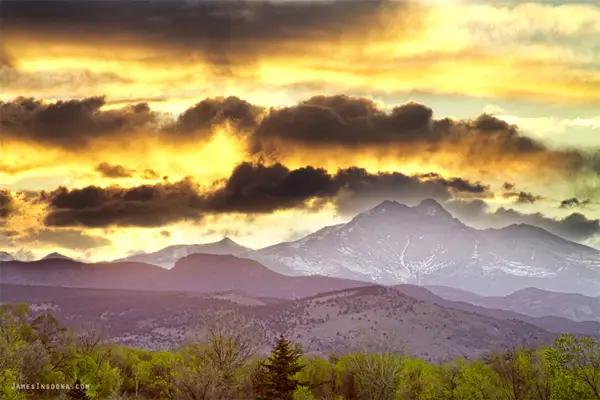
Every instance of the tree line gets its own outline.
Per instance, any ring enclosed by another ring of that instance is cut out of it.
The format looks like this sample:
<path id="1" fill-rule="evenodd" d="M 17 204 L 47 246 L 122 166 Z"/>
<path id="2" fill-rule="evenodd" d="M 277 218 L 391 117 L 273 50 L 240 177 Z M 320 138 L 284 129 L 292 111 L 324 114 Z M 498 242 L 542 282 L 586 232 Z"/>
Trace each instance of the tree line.
<path id="1" fill-rule="evenodd" d="M 33 316 L 26 304 L 2 304 L 0 308 L 0 398 L 4 400 L 47 399 L 78 399 L 261 400 L 600 400 L 600 343 L 591 337 L 559 336 L 552 345 L 537 349 L 513 348 L 473 360 L 458 359 L 435 363 L 408 356 L 387 346 L 365 346 L 362 350 L 332 354 L 326 357 L 305 354 L 299 345 L 281 335 L 269 352 L 261 351 L 260 330 L 249 321 L 232 313 L 201 323 L 197 336 L 180 348 L 167 351 L 152 351 L 119 345 L 103 340 L 101 328 L 90 326 L 75 330 L 67 329 L 50 312 Z M 40 385 L 69 385 L 69 390 L 38 390 Z"/>

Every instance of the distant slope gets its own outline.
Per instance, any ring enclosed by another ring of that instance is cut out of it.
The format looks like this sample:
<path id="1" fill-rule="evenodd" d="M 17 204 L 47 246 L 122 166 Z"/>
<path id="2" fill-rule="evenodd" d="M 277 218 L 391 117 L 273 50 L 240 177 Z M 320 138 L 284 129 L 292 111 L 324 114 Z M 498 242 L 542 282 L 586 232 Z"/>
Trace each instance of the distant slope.
<path id="1" fill-rule="evenodd" d="M 472 304 L 469 302 L 445 299 L 433 293 L 425 287 L 404 284 L 396 286 L 394 288 L 415 299 L 432 303 L 445 307 L 488 316 L 498 319 L 506 320 L 515 319 L 529 323 L 550 332 L 561 333 L 569 333 L 593 336 L 600 336 L 600 322 L 592 321 L 577 322 L 567 318 L 552 315 L 544 316 L 532 316 L 514 311 L 497 308 L 486 307 Z"/>
<path id="2" fill-rule="evenodd" d="M 178 260 L 189 255 L 198 253 L 207 254 L 232 255 L 238 255 L 252 250 L 252 249 L 239 245 L 227 237 L 219 241 L 211 243 L 190 245 L 173 245 L 152 253 L 146 253 L 133 255 L 122 259 L 116 260 L 113 262 L 121 262 L 125 261 L 146 263 L 166 268 L 172 268 Z"/>
<path id="3" fill-rule="evenodd" d="M 261 324 L 266 334 L 265 349 L 281 333 L 303 344 L 308 352 L 327 354 L 332 351 L 359 349 L 354 347 L 364 341 L 387 339 L 389 345 L 413 355 L 432 360 L 453 358 L 457 356 L 472 357 L 522 344 L 537 346 L 549 343 L 557 336 L 530 324 L 514 320 L 500 320 L 468 312 L 448 308 L 414 299 L 393 288 L 371 286 L 324 293 L 307 298 L 261 305 L 258 299 L 234 293 L 203 294 L 164 292 L 158 296 L 156 292 L 1 285 L 3 301 L 17 302 L 28 301 L 36 311 L 52 311 L 62 321 L 75 326 L 86 321 L 101 321 L 110 338 L 126 344 L 149 348 L 168 348 L 180 345 L 188 335 L 198 315 L 213 315 L 217 310 L 231 309 Z M 254 300 L 258 300 L 256 305 L 243 304 Z"/>
<path id="4" fill-rule="evenodd" d="M 526 288 L 505 296 L 496 296 L 486 297 L 467 292 L 445 287 L 435 286 L 426 286 L 429 290 L 443 298 L 448 300 L 465 302 L 484 307 L 502 309 L 516 312 L 535 317 L 553 316 L 565 318 L 575 321 L 600 321 L 600 297 L 590 297 L 575 293 L 559 293 L 533 288 Z"/>
<path id="5" fill-rule="evenodd" d="M 168 271 L 162 268 L 152 265 L 132 262 L 112 263 L 99 263 L 89 264 L 69 259 L 53 258 L 28 262 L 13 261 L 0 264 L 0 282 L 12 284 L 74 287 L 89 288 L 156 290 L 160 290 L 164 284 Z"/>
<path id="6" fill-rule="evenodd" d="M 118 262 L 89 264 L 67 259 L 49 259 L 30 262 L 5 262 L 0 265 L 0 282 L 11 284 L 57 286 L 89 288 L 203 292 L 240 290 L 254 296 L 281 298 L 298 298 L 313 295 L 320 292 L 369 285 L 363 282 L 320 276 L 289 277 L 272 271 L 255 261 L 228 255 L 193 254 L 178 261 L 175 267 L 170 270 L 148 264 L 133 262 Z"/>
<path id="7" fill-rule="evenodd" d="M 254 296 L 282 298 L 299 298 L 313 295 L 321 292 L 369 285 L 363 282 L 320 276 L 291 277 L 279 274 L 252 260 L 226 255 L 193 254 L 178 261 L 175 267 L 169 271 L 169 277 L 172 287 L 180 290 L 206 292 L 233 290 L 243 291 Z"/>
<path id="8" fill-rule="evenodd" d="M 530 286 L 561 292 L 576 292 L 594 295 L 600 294 L 600 251 L 562 239 L 542 229 L 522 224 L 499 229 L 478 230 L 470 227 L 455 218 L 436 201 L 428 199 L 413 207 L 387 200 L 374 208 L 358 215 L 348 223 L 327 227 L 296 241 L 278 244 L 243 255 L 282 273 L 299 275 L 316 274 L 354 279 L 383 284 L 402 284 L 441 285 L 476 291 L 481 294 L 504 295 Z"/>

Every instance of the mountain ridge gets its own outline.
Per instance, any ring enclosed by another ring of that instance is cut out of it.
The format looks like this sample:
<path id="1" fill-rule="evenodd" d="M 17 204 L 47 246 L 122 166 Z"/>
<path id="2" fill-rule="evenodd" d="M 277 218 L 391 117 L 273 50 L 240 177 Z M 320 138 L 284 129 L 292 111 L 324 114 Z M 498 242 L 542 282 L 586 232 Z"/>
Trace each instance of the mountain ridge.
<path id="1" fill-rule="evenodd" d="M 147 263 L 159 266 L 165 268 L 173 268 L 178 260 L 192 254 L 219 254 L 226 255 L 228 254 L 237 255 L 251 251 L 252 249 L 240 245 L 228 237 L 225 237 L 219 241 L 200 244 L 182 245 L 170 245 L 154 252 L 137 254 L 114 260 L 112 262 L 135 261 Z"/>
<path id="2" fill-rule="evenodd" d="M 286 276 L 271 270 L 254 260 L 237 257 L 232 255 L 204 254 L 195 253 L 181 259 L 170 270 L 154 265 L 130 261 L 118 262 L 86 263 L 69 259 L 50 259 L 27 262 L 16 261 L 0 263 L 0 283 L 9 284 L 74 287 L 73 288 L 146 290 L 163 292 L 168 291 L 182 291 L 202 293 L 232 290 L 241 290 L 254 296 L 282 298 L 298 298 L 324 291 L 344 288 L 366 286 L 368 283 L 333 277 L 315 276 Z"/>
<path id="3" fill-rule="evenodd" d="M 312 274 L 350 278 L 390 285 L 405 283 L 452 286 L 466 289 L 476 285 L 482 293 L 505 294 L 529 286 L 533 286 L 555 291 L 573 290 L 596 295 L 600 293 L 600 251 L 584 245 L 568 241 L 540 228 L 525 224 L 515 224 L 499 229 L 476 229 L 463 224 L 434 199 L 425 199 L 416 206 L 410 207 L 394 201 L 386 201 L 356 216 L 346 223 L 326 227 L 295 241 L 282 243 L 244 254 L 281 273 L 301 275 Z"/>

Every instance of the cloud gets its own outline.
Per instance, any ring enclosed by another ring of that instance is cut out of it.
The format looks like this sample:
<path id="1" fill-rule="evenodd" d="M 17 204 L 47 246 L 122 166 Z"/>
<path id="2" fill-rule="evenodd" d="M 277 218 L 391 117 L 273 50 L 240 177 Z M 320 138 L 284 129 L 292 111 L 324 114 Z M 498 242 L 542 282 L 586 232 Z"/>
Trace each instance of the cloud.
<path id="1" fill-rule="evenodd" d="M 224 97 L 208 98 L 199 102 L 193 106 L 185 110 L 174 123 L 165 127 L 164 131 L 172 133 L 189 134 L 193 132 L 204 132 L 210 134 L 213 127 L 226 122 L 231 122 L 237 129 L 242 131 L 258 127 L 261 115 L 264 111 L 263 107 L 257 106 L 239 98 L 234 96 L 229 97 Z"/>
<path id="2" fill-rule="evenodd" d="M 511 221 L 514 223 L 525 223 L 545 229 L 552 233 L 570 240 L 579 241 L 584 241 L 589 239 L 600 233 L 600 220 L 596 219 L 588 219 L 585 215 L 578 213 L 574 213 L 562 219 L 555 219 L 544 216 L 542 213 L 529 214 L 525 214 L 512 209 L 501 208 L 493 213 L 493 217 L 501 220 L 505 223 Z"/>
<path id="3" fill-rule="evenodd" d="M 41 100 L 21 97 L 9 102 L 0 102 L 0 138 L 10 141 L 27 142 L 39 145 L 46 145 L 63 148 L 68 150 L 89 149 L 98 139 L 105 139 L 118 140 L 125 133 L 130 139 L 132 135 L 157 129 L 151 127 L 157 123 L 158 115 L 150 110 L 149 106 L 144 103 L 129 105 L 119 109 L 100 111 L 105 104 L 105 97 L 91 97 L 80 100 L 59 101 L 54 103 L 45 102 Z"/>
<path id="4" fill-rule="evenodd" d="M 502 189 L 505 191 L 510 191 L 515 190 L 516 186 L 514 183 L 506 182 L 502 185 Z"/>
<path id="5" fill-rule="evenodd" d="M 113 179 L 124 178 L 131 178 L 137 175 L 142 179 L 147 180 L 155 180 L 160 178 L 160 174 L 150 168 L 146 168 L 136 169 L 128 168 L 122 165 L 115 164 L 111 164 L 106 162 L 102 162 L 95 167 L 95 171 L 105 178 Z"/>
<path id="6" fill-rule="evenodd" d="M 98 172 L 104 177 L 109 178 L 125 178 L 132 177 L 136 170 L 128 169 L 121 165 L 114 165 L 104 162 L 97 165 L 95 169 Z"/>
<path id="7" fill-rule="evenodd" d="M 543 196 L 535 195 L 529 192 L 520 191 L 518 192 L 506 192 L 502 194 L 502 197 L 509 199 L 513 199 L 516 204 L 533 204 L 539 200 L 543 200 Z"/>
<path id="8" fill-rule="evenodd" d="M 187 2 L 177 1 L 143 4 L 135 1 L 122 3 L 87 1 L 78 4 L 62 1 L 60 5 L 41 2 L 35 11 L 20 2 L 9 2 L 3 5 L 1 22 L 4 30 L 14 35 L 45 36 L 57 41 L 66 40 L 70 42 L 107 41 L 120 41 L 126 44 L 146 45 L 163 52 L 169 50 L 191 60 L 200 59 L 210 62 L 220 72 L 227 73 L 233 68 L 240 65 L 247 66 L 266 54 L 290 52 L 300 44 L 304 46 L 341 37 L 358 39 L 369 30 L 380 30 L 386 27 L 379 21 L 381 15 L 394 12 L 398 25 L 405 26 L 406 30 L 415 29 L 420 17 L 406 1 L 374 1 L 274 2 L 255 2 L 249 1 L 231 2 L 207 1 Z"/>
<path id="9" fill-rule="evenodd" d="M 35 246 L 39 245 L 46 246 L 55 246 L 71 250 L 79 251 L 98 248 L 112 245 L 111 241 L 105 237 L 96 235 L 79 230 L 73 229 L 51 229 L 45 228 L 26 231 L 18 238 L 18 245 Z"/>
<path id="10" fill-rule="evenodd" d="M 12 192 L 8 190 L 0 189 L 0 222 L 5 219 L 9 217 L 9 216 L 14 209 L 15 205 L 12 195 Z"/>
<path id="11" fill-rule="evenodd" d="M 491 115 L 483 114 L 473 119 L 458 120 L 451 118 L 434 118 L 432 109 L 423 104 L 412 102 L 386 109 L 369 99 L 342 95 L 313 97 L 295 106 L 271 109 L 252 136 L 251 150 L 256 153 L 281 155 L 294 148 L 301 147 L 307 153 L 319 149 L 342 149 L 347 151 L 374 150 L 382 154 L 392 154 L 398 159 L 411 157 L 426 159 L 457 164 L 461 167 L 477 167 L 481 169 L 513 168 L 531 170 L 534 164 L 538 173 L 540 164 L 547 169 L 565 172 L 598 174 L 598 154 L 572 150 L 549 149 L 542 143 L 522 134 L 518 127 Z"/>
<path id="12" fill-rule="evenodd" d="M 468 95 L 474 97 L 532 99 L 569 106 L 577 103 L 592 106 L 600 99 L 596 87 L 600 79 L 595 50 L 597 33 L 592 29 L 600 20 L 600 8 L 592 6 L 544 4 L 507 7 L 500 4 L 477 4 L 473 2 L 433 2 L 372 0 L 334 1 L 174 1 L 143 4 L 136 2 L 60 1 L 39 4 L 35 11 L 18 1 L 5 2 L 0 19 L 6 38 L 6 47 L 16 58 L 14 71 L 35 77 L 7 81 L 11 85 L 9 94 L 61 96 L 86 94 L 86 89 L 104 86 L 107 94 L 115 98 L 155 98 L 157 93 L 176 101 L 203 93 L 214 95 L 225 92 L 269 97 L 273 104 L 280 104 L 280 98 L 299 93 L 290 87 L 320 87 L 319 93 L 359 93 L 402 94 L 419 92 Z"/>
<path id="13" fill-rule="evenodd" d="M 43 192 L 36 201 L 46 203 L 49 208 L 49 212 L 44 221 L 47 226 L 60 227 L 76 226 L 97 227 L 121 226 L 126 227 L 161 227 L 180 221 L 201 219 L 200 195 L 197 185 L 190 178 L 175 183 L 165 182 L 152 185 L 145 185 L 129 188 L 114 186 L 103 188 L 96 186 L 90 186 L 79 189 L 67 189 L 62 187 L 50 192 Z"/>
<path id="14" fill-rule="evenodd" d="M 370 99 L 341 95 L 332 97 L 322 96 L 313 97 L 295 106 L 273 109 L 265 118 L 253 136 L 255 147 L 260 148 L 260 144 L 278 140 L 295 144 L 315 146 L 356 148 L 362 146 L 391 146 L 421 147 L 424 151 L 434 152 L 442 145 L 452 145 L 454 141 L 474 157 L 477 150 L 492 151 L 508 155 L 533 154 L 547 150 L 542 144 L 519 134 L 517 127 L 490 115 L 484 114 L 473 120 L 458 121 L 448 118 L 434 119 L 432 109 L 423 104 L 412 102 L 393 107 L 390 111 L 385 109 Z"/>
<path id="15" fill-rule="evenodd" d="M 562 201 L 561 202 L 559 207 L 562 208 L 567 208 L 578 207 L 587 205 L 591 203 L 591 199 L 580 200 L 576 198 L 570 198 Z"/>
<path id="16" fill-rule="evenodd" d="M 332 201 L 342 213 L 350 212 L 370 199 L 380 196 L 393 196 L 397 198 L 418 198 L 433 197 L 447 199 L 453 197 L 479 197 L 489 195 L 489 187 L 478 182 L 471 182 L 462 178 L 445 178 L 438 174 L 422 174 L 410 176 L 396 172 L 390 173 L 382 172 L 374 174 L 357 167 L 342 169 L 332 174 L 323 169 L 310 166 L 292 169 L 278 163 L 267 165 L 262 162 L 244 162 L 239 164 L 226 179 L 215 182 L 208 186 L 201 186 L 189 178 L 174 183 L 164 182 L 128 188 L 113 186 L 105 188 L 93 186 L 77 189 L 60 188 L 50 192 L 43 192 L 33 201 L 47 205 L 48 213 L 45 218 L 45 225 L 53 227 L 84 226 L 93 228 L 115 226 L 159 227 L 183 221 L 201 221 L 208 214 L 240 213 L 245 214 L 265 214 L 294 208 L 317 209 Z"/>
<path id="17" fill-rule="evenodd" d="M 69 152 L 69 157 L 97 153 L 100 144 L 109 144 L 114 147 L 135 145 L 138 150 L 174 151 L 192 142 L 201 146 L 210 142 L 220 131 L 216 127 L 226 123 L 228 135 L 244 145 L 249 155 L 239 154 L 247 159 L 263 156 L 277 159 L 287 164 L 301 158 L 316 166 L 328 152 L 328 158 L 349 157 L 367 153 L 369 157 L 394 159 L 400 161 L 418 161 L 462 172 L 491 173 L 501 168 L 516 175 L 550 172 L 597 176 L 600 172 L 600 152 L 571 149 L 553 149 L 523 134 L 516 125 L 487 114 L 471 119 L 457 120 L 450 117 L 435 118 L 432 109 L 423 104 L 412 102 L 387 108 L 368 98 L 339 95 L 312 97 L 294 106 L 267 109 L 233 96 L 208 98 L 197 103 L 186 110 L 175 120 L 163 113 L 152 111 L 146 103 L 133 104 L 114 109 L 105 109 L 106 100 L 103 96 L 50 103 L 29 98 L 19 98 L 9 102 L 0 102 L 0 139 L 8 142 L 47 146 Z M 118 172 L 107 170 L 103 164 L 104 171 L 110 174 Z M 356 165 L 359 159 L 345 165 Z M 228 151 L 222 147 L 215 151 Z"/>
<path id="18" fill-rule="evenodd" d="M 514 209 L 501 207 L 492 211 L 487 203 L 481 199 L 471 200 L 466 200 L 454 199 L 445 204 L 451 213 L 466 223 L 476 227 L 483 228 L 491 227 L 498 228 L 521 223 L 527 224 L 541 228 L 566 239 L 578 242 L 584 242 L 592 240 L 600 233 L 600 220 L 596 219 L 591 219 L 580 213 L 573 213 L 563 218 L 554 218 L 547 216 L 542 213 L 524 213 Z"/>
<path id="19" fill-rule="evenodd" d="M 339 194 L 334 201 L 339 212 L 344 215 L 354 215 L 372 207 L 384 200 L 394 200 L 409 204 L 417 203 L 426 198 L 433 198 L 440 201 L 444 201 L 454 198 L 468 198 L 485 197 L 491 194 L 489 187 L 478 182 L 472 182 L 459 178 L 451 178 L 447 179 L 435 173 L 426 174 L 406 175 L 398 172 L 371 174 L 360 168 L 351 168 L 338 173 L 339 179 L 345 183 Z"/>

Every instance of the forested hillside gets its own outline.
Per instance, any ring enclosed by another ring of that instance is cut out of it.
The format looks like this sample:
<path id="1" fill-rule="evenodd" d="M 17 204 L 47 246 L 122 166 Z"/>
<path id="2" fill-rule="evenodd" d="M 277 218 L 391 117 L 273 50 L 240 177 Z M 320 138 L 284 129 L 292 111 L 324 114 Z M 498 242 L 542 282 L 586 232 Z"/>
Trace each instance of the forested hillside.
<path id="1" fill-rule="evenodd" d="M 325 357 L 304 354 L 299 346 L 283 337 L 273 339 L 273 349 L 261 349 L 261 332 L 251 321 L 231 312 L 198 324 L 197 334 L 182 347 L 172 351 L 149 351 L 120 346 L 103 340 L 101 325 L 84 326 L 76 330 L 66 329 L 51 313 L 33 315 L 25 304 L 5 304 L 0 307 L 0 397 L 4 400 L 31 399 L 110 399 L 295 400 L 321 399 L 326 400 L 587 400 L 600 399 L 600 344 L 592 338 L 563 335 L 553 345 L 536 349 L 512 348 L 474 360 L 457 359 L 434 363 L 403 355 L 394 338 L 383 336 L 362 336 L 349 346 L 353 351 L 335 353 Z"/>

